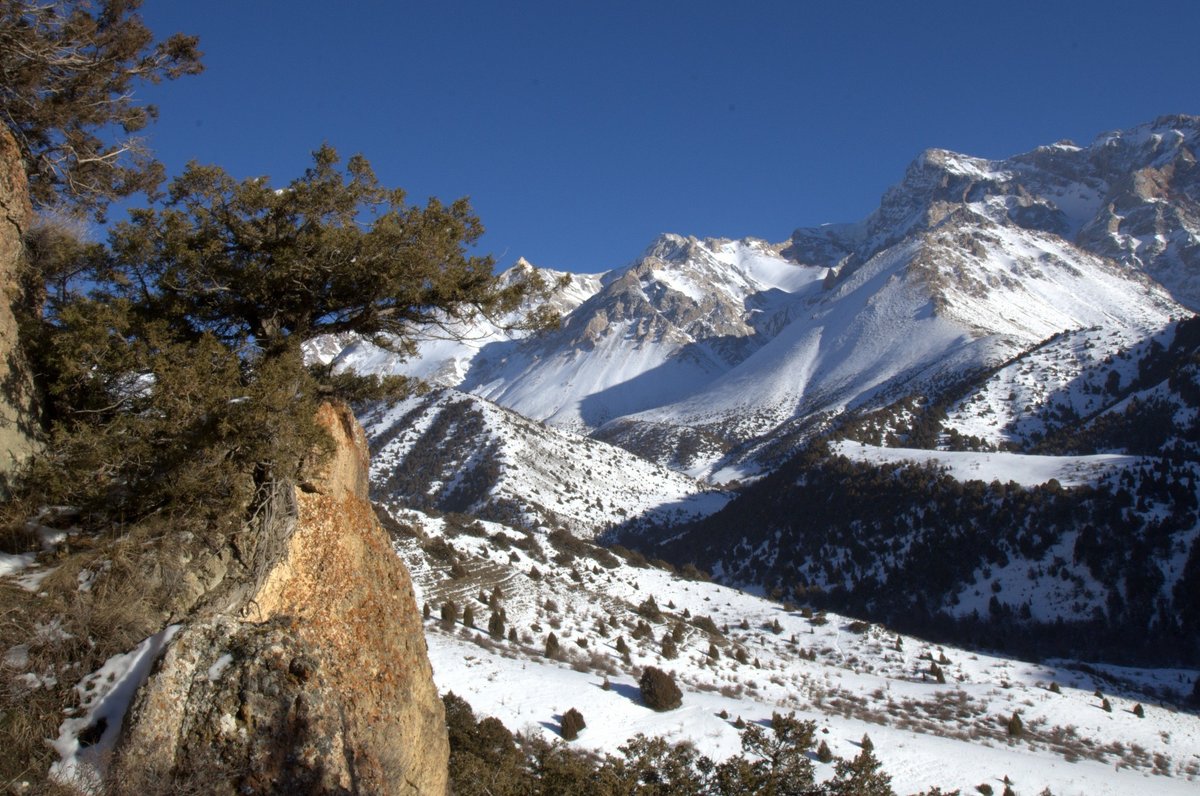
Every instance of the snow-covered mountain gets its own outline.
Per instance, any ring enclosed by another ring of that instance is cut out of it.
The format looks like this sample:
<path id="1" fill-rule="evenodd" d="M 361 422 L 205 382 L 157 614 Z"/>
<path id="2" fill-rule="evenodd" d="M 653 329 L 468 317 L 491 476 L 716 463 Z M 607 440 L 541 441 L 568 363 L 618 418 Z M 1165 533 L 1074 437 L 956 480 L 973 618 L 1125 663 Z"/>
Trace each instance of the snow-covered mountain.
<path id="1" fill-rule="evenodd" d="M 718 511 L 731 496 L 707 487 L 685 475 L 650 462 L 620 448 L 534 422 L 479 397 L 445 388 L 392 405 L 373 407 L 361 419 L 372 443 L 371 476 L 375 498 L 418 508 L 467 513 L 521 527 L 563 528 L 588 539 L 613 528 L 635 528 L 647 523 L 666 524 L 686 521 Z"/>
<path id="2" fill-rule="evenodd" d="M 1200 118 L 1175 115 L 1126 132 L 1105 133 L 1087 148 L 1063 142 L 997 162 L 936 150 L 923 152 L 865 221 L 797 231 L 785 245 L 663 235 L 635 262 L 602 275 L 572 277 L 554 300 L 565 318 L 560 330 L 532 338 L 513 338 L 494 328 L 458 329 L 462 339 L 425 341 L 417 358 L 404 363 L 362 341 L 325 344 L 339 367 L 413 375 L 488 398 L 529 418 L 595 436 L 696 476 L 720 482 L 763 471 L 846 410 L 874 409 L 911 394 L 931 395 L 1003 364 L 1057 336 L 1101 328 L 1107 357 L 1124 344 L 1152 336 L 1200 303 L 1200 173 L 1195 164 Z"/>

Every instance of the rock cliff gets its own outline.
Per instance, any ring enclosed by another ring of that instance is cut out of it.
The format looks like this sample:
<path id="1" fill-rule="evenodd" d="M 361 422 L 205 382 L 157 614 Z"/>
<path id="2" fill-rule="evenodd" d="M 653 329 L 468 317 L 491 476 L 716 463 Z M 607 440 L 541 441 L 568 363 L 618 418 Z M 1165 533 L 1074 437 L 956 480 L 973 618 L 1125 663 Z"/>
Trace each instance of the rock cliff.
<path id="1" fill-rule="evenodd" d="M 435 688 L 411 581 L 374 514 L 367 496 L 367 445 L 362 431 L 347 408 L 324 405 L 318 417 L 335 441 L 334 453 L 319 471 L 272 502 L 271 543 L 258 547 L 259 567 L 248 588 L 217 590 L 181 629 L 131 706 L 109 778 L 124 792 L 189 792 L 196 788 L 206 793 L 443 794 L 447 786 L 448 745 L 442 705 Z"/>
<path id="2" fill-rule="evenodd" d="M 33 215 L 28 194 L 28 186 L 17 145 L 8 130 L 0 127 L 0 474 L 8 472 L 27 457 L 33 447 L 35 440 L 32 380 L 17 340 L 17 324 L 13 308 L 21 296 L 19 270 L 22 254 L 22 237 L 28 229 Z"/>

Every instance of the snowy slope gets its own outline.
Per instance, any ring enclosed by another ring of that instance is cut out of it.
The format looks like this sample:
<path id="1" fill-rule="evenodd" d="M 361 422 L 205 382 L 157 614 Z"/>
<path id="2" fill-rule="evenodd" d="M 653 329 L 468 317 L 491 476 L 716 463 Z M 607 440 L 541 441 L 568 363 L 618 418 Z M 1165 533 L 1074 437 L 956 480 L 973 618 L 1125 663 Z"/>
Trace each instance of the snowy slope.
<path id="1" fill-rule="evenodd" d="M 1098 482 L 1103 477 L 1129 468 L 1143 461 L 1141 457 L 1111 454 L 1083 456 L 1046 456 L 999 452 L 936 451 L 875 446 L 845 441 L 831 445 L 831 452 L 856 460 L 875 464 L 909 462 L 916 464 L 932 463 L 961 481 L 976 480 L 987 482 L 1016 483 L 1022 486 L 1034 486 L 1055 480 L 1065 487 Z"/>
<path id="2" fill-rule="evenodd" d="M 574 744 L 609 752 L 637 732 L 694 742 L 701 752 L 719 759 L 739 751 L 735 720 L 765 721 L 777 710 L 813 719 L 835 755 L 853 756 L 864 733 L 869 734 L 898 794 L 936 786 L 968 792 L 988 782 L 999 792 L 1007 775 L 1020 793 L 1036 793 L 1048 786 L 1055 794 L 1193 793 L 1200 785 L 1200 717 L 1160 705 L 1190 688 L 1195 672 L 1078 665 L 1072 661 L 1035 664 L 941 646 L 835 615 L 804 613 L 736 590 L 606 558 L 586 546 L 565 552 L 542 534 L 527 535 L 490 523 L 463 531 L 414 512 L 395 512 L 410 535 L 397 536 L 396 548 L 413 574 L 419 601 L 430 603 L 432 616 L 425 625 L 438 688 L 465 697 L 480 714 L 498 716 L 511 730 L 556 738 L 560 718 L 570 708 L 581 710 L 588 725 Z M 659 714 L 641 705 L 636 684 L 638 668 L 647 664 L 673 671 L 684 693 L 683 707 Z M 461 625 L 461 606 L 472 604 L 477 628 L 486 628 L 493 609 L 487 605 L 495 588 L 513 641 Z M 663 658 L 660 642 L 678 623 L 682 631 L 677 658 Z M 1016 711 L 1028 730 L 1019 741 L 1008 737 L 1004 723 Z M 442 603 L 456 602 L 460 621 L 450 624 L 437 620 Z M 563 648 L 555 660 L 544 656 L 545 639 L 553 632 Z M 618 635 L 631 649 L 627 662 L 616 649 Z M 637 623 L 646 622 L 650 636 L 635 637 Z M 1097 689 L 1110 701 L 1112 712 L 1103 711 Z M 817 764 L 819 777 L 829 777 L 831 765 Z M 644 605 L 652 595 L 661 617 Z M 1141 703 L 1145 719 L 1130 712 Z"/>
<path id="3" fill-rule="evenodd" d="M 842 278 L 832 290 L 812 299 L 804 311 L 768 343 L 708 387 L 685 400 L 625 418 L 625 422 L 689 426 L 709 430 L 728 439 L 731 446 L 766 434 L 788 420 L 880 404 L 906 393 L 936 393 L 941 385 L 998 364 L 1060 332 L 1102 326 L 1123 341 L 1140 340 L 1183 311 L 1142 275 L 1077 250 L 1044 233 L 978 222 L 969 235 L 970 248 L 960 246 L 961 228 L 941 229 L 886 249 Z M 755 461 L 716 459 L 695 461 L 689 472 L 701 476 L 730 472 L 730 464 L 742 466 L 742 475 L 755 472 Z"/>
<path id="4" fill-rule="evenodd" d="M 709 489 L 686 476 L 636 457 L 623 449 L 536 423 L 475 396 L 451 390 L 440 390 L 395 404 L 370 408 L 360 417 L 372 445 L 371 480 L 376 498 L 450 511 L 469 512 L 523 526 L 565 527 L 577 535 L 589 538 L 614 526 L 634 526 L 641 522 L 678 522 L 715 512 L 728 501 L 729 495 Z"/>
<path id="5" fill-rule="evenodd" d="M 787 262 L 762 241 L 699 240 L 665 234 L 638 260 L 626 268 L 606 275 L 604 288 L 578 307 L 559 332 L 540 339 L 501 361 L 483 361 L 463 383 L 463 389 L 475 392 L 533 418 L 580 430 L 591 430 L 614 418 L 666 403 L 703 387 L 741 361 L 784 323 L 796 293 L 810 290 L 825 275 L 825 269 L 800 267 Z"/>

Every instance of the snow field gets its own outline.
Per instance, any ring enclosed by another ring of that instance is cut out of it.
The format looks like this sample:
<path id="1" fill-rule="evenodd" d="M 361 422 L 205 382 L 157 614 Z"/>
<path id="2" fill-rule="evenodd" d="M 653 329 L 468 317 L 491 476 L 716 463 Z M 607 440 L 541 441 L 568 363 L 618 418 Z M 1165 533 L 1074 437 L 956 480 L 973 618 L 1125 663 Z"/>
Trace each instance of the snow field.
<path id="1" fill-rule="evenodd" d="M 585 555 L 567 563 L 542 534 L 532 535 L 545 556 L 463 533 L 449 539 L 471 574 L 448 580 L 445 565 L 431 562 L 416 538 L 399 541 L 396 548 L 413 573 L 421 602 L 431 602 L 434 617 L 425 624 L 438 688 L 462 695 L 482 715 L 494 715 L 514 730 L 557 738 L 558 721 L 568 708 L 580 709 L 588 725 L 576 743 L 598 751 L 611 751 L 637 732 L 694 742 L 704 754 L 720 759 L 740 750 L 733 720 L 766 721 L 778 710 L 813 719 L 835 755 L 853 756 L 863 733 L 869 733 L 898 794 L 938 785 L 970 792 L 975 785 L 1011 777 L 1019 794 L 1049 787 L 1056 794 L 1122 794 L 1141 789 L 1164 794 L 1195 792 L 1200 780 L 1200 718 L 1159 704 L 1156 694 L 1177 694 L 1190 688 L 1192 672 L 1083 667 L 1069 660 L 1040 665 L 933 645 L 833 614 L 809 617 L 753 595 L 710 583 L 683 580 L 663 570 L 621 564 L 610 570 Z M 490 609 L 477 598 L 499 584 L 509 627 L 517 628 L 519 642 L 489 640 L 486 631 L 442 626 L 436 609 L 444 599 L 474 603 L 476 626 L 486 628 Z M 658 714 L 640 704 L 635 674 L 646 664 L 673 671 L 686 696 L 681 709 Z M 648 621 L 654 640 L 633 638 L 638 607 L 651 595 L 665 616 L 664 622 Z M 435 539 L 445 534 L 445 522 L 400 510 L 395 515 Z M 660 640 L 679 620 L 686 629 L 677 659 L 662 658 Z M 519 544 L 525 535 L 492 523 L 483 523 L 484 533 Z M 1016 711 L 1028 730 L 1022 740 L 1009 739 L 1004 723 Z M 565 650 L 561 660 L 548 660 L 541 652 L 551 631 Z M 720 632 L 716 637 L 691 623 L 708 616 Z M 618 634 L 631 647 L 628 665 L 614 647 Z M 1111 701 L 1112 713 L 1103 710 L 1096 689 Z M 944 685 L 932 674 L 934 662 L 943 671 Z M 718 659 L 708 657 L 709 644 L 717 647 Z M 1145 719 L 1131 712 L 1140 702 Z"/>

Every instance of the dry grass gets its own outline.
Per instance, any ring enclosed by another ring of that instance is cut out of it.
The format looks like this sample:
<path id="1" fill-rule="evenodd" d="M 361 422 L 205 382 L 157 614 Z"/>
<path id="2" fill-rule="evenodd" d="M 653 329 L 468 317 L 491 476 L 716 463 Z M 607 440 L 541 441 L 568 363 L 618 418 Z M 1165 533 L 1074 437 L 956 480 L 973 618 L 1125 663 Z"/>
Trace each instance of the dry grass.
<path id="1" fill-rule="evenodd" d="M 66 711 L 79 704 L 74 685 L 113 655 L 124 652 L 161 628 L 167 614 L 161 607 L 168 598 L 171 566 L 161 544 L 130 539 L 111 541 L 73 540 L 73 550 L 45 562 L 44 566 L 54 567 L 33 593 L 11 582 L 0 583 L 0 659 L 5 660 L 0 675 L 0 778 L 0 793 L 70 793 L 46 779 L 49 766 L 57 758 L 45 739 L 56 737 Z M 91 581 L 87 591 L 79 587 L 83 580 Z"/>

